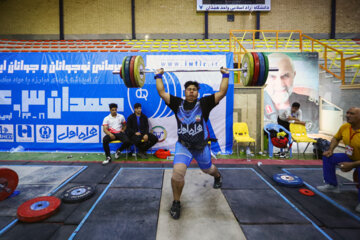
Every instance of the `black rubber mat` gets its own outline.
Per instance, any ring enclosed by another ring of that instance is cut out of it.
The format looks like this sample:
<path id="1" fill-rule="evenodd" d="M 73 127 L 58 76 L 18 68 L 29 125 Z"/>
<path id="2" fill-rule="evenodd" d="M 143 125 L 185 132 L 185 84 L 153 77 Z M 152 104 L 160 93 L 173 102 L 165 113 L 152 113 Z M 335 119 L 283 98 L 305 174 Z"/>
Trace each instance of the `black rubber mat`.
<path id="1" fill-rule="evenodd" d="M 303 217 L 294 209 L 287 203 L 273 190 L 269 188 L 269 190 L 222 190 L 230 206 L 236 217 L 240 223 L 251 224 L 261 224 L 268 223 L 277 224 L 296 223 L 308 223 L 308 221 Z"/>
<path id="2" fill-rule="evenodd" d="M 268 240 L 272 239 L 281 240 L 295 240 L 314 239 L 319 240 L 323 239 L 327 239 L 321 232 L 316 229 L 313 225 L 309 224 L 302 225 L 296 224 L 271 224 L 269 225 L 242 225 L 241 227 L 247 239 L 256 240 L 264 240 L 264 239 Z"/>
<path id="3" fill-rule="evenodd" d="M 161 189 L 131 189 L 111 188 L 104 196 L 79 231 L 75 239 L 114 239 L 118 238 L 125 239 L 139 240 L 150 239 L 152 240 L 156 238 L 157 222 L 159 210 L 161 193 Z"/>
<path id="4" fill-rule="evenodd" d="M 51 240 L 63 240 L 68 239 L 76 228 L 76 225 L 64 225 L 56 231 L 50 239 Z"/>
<path id="5" fill-rule="evenodd" d="M 220 171 L 223 177 L 223 182 L 222 189 L 269 189 L 269 186 L 263 181 L 262 181 L 256 173 L 250 169 L 220 169 Z"/>
<path id="6" fill-rule="evenodd" d="M 10 228 L 5 234 L 0 237 L 2 239 L 27 240 L 31 239 L 42 240 L 46 240 L 50 239 L 53 234 L 62 226 L 62 224 L 48 223 L 18 223 L 17 222 L 16 227 Z"/>
<path id="7" fill-rule="evenodd" d="M 67 217 L 64 222 L 66 224 L 74 224 L 78 225 L 86 215 L 96 201 L 100 196 L 106 187 L 107 186 L 101 184 L 96 186 L 96 192 L 93 197 L 83 202 L 79 203 L 62 203 L 62 212 L 56 213 L 60 215 L 59 216 L 55 215 L 48 219 L 51 221 L 53 217 L 54 219 L 59 218 L 59 219 L 67 216 Z M 70 187 L 74 185 L 68 185 L 62 190 L 65 190 L 68 186 Z M 56 196 L 60 196 L 61 192 L 59 192 Z"/>
<path id="8" fill-rule="evenodd" d="M 104 166 L 100 163 L 97 163 L 93 164 L 83 164 L 88 166 L 88 168 L 86 169 L 79 175 L 70 182 L 74 183 L 93 184 L 97 184 L 101 183 L 103 179 L 105 179 L 108 174 L 111 173 L 116 166 L 116 164 L 109 164 Z"/>
<path id="9" fill-rule="evenodd" d="M 164 170 L 160 169 L 122 169 L 122 170 L 111 186 L 111 187 L 115 187 L 138 188 L 156 188 L 160 189 L 162 186 L 163 174 Z"/>

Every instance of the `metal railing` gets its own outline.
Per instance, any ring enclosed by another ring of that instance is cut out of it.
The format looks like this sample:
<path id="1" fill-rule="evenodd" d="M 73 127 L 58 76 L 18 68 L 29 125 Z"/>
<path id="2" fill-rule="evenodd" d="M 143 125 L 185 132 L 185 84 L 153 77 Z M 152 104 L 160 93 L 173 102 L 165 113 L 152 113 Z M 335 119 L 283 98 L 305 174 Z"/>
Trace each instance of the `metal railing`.
<path id="1" fill-rule="evenodd" d="M 248 52 L 259 51 L 263 51 L 300 52 L 307 51 L 319 53 L 319 59 L 323 59 L 325 63 L 319 63 L 319 67 L 341 81 L 341 88 L 360 88 L 360 55 L 356 55 L 347 57 L 344 56 L 344 51 L 335 48 L 304 34 L 299 30 L 230 30 L 229 43 L 229 51 L 233 52 L 234 56 L 234 63 L 238 63 L 238 68 L 240 68 L 241 59 L 244 54 Z M 236 75 L 235 83 L 240 83 L 240 74 Z M 344 81 L 349 77 L 352 81 Z"/>

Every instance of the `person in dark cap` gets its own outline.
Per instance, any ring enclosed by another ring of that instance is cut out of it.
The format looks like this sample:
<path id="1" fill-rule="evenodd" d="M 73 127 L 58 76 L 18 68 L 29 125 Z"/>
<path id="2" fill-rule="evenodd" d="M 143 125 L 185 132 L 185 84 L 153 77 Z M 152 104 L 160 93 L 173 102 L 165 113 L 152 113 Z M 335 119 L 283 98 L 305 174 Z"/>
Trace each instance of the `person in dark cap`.
<path id="1" fill-rule="evenodd" d="M 149 126 L 148 119 L 146 115 L 142 113 L 142 108 L 140 103 L 134 103 L 134 113 L 129 116 L 127 120 L 127 129 L 126 131 L 128 136 L 138 149 L 139 149 L 138 156 L 142 158 L 148 158 L 146 151 L 158 142 L 158 138 L 153 134 L 149 132 Z"/>

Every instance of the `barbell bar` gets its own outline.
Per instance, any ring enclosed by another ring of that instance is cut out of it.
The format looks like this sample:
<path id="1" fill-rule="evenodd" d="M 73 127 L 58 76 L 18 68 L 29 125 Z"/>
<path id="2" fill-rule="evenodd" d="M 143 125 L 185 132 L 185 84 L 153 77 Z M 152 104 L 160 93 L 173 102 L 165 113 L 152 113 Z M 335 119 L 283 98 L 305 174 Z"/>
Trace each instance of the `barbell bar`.
<path id="1" fill-rule="evenodd" d="M 261 53 L 257 53 L 246 53 L 242 60 L 242 68 L 236 68 L 226 69 L 229 71 L 242 72 L 241 76 L 240 78 L 244 86 L 263 86 L 266 82 L 269 71 L 279 71 L 275 68 L 269 68 L 269 64 L 267 56 Z M 119 71 L 113 71 L 113 74 L 119 74 L 128 88 L 134 88 L 143 87 L 145 80 L 145 73 L 154 73 L 154 71 L 146 69 L 145 67 L 143 58 L 140 56 L 126 56 L 123 60 Z M 164 70 L 164 72 L 219 72 L 219 69 L 177 69 L 175 70 Z"/>

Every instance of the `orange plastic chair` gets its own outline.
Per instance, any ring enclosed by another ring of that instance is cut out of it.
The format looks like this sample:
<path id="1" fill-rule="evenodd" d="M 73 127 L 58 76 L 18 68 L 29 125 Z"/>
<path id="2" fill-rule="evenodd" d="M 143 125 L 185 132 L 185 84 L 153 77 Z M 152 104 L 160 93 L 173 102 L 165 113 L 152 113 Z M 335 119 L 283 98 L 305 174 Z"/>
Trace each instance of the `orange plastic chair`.
<path id="1" fill-rule="evenodd" d="M 254 143 L 254 150 L 255 148 L 255 143 L 256 143 L 255 139 L 251 138 L 249 135 L 248 127 L 246 123 L 244 122 L 237 122 L 233 124 L 233 137 L 237 144 L 237 153 L 239 157 L 238 144 L 240 142 L 248 142 L 250 147 L 251 142 L 252 143 Z"/>
<path id="2" fill-rule="evenodd" d="M 291 123 L 290 126 L 290 131 L 293 141 L 297 143 L 298 158 L 299 156 L 299 143 L 302 142 L 306 142 L 308 143 L 303 153 L 304 155 L 310 143 L 316 143 L 317 141 L 307 136 L 307 132 L 305 126 L 301 124 L 297 124 Z M 317 148 L 316 150 L 316 155 L 318 158 Z"/>

